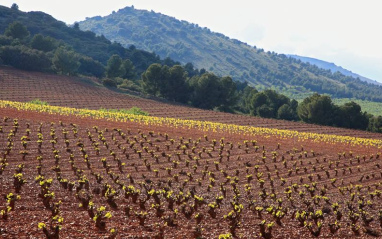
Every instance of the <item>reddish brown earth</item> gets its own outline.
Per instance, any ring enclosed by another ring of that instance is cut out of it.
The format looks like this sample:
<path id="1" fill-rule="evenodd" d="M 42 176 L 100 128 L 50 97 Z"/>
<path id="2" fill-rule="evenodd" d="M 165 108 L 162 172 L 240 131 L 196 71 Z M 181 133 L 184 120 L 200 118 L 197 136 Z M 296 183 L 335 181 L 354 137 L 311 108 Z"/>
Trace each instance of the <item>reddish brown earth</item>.
<path id="1" fill-rule="evenodd" d="M 93 109 L 107 108 L 112 109 L 130 108 L 136 106 L 149 113 L 153 116 L 166 117 L 171 117 L 185 119 L 211 121 L 232 124 L 293 130 L 304 132 L 320 133 L 353 136 L 367 138 L 382 138 L 382 134 L 377 134 L 364 131 L 360 131 L 314 125 L 297 122 L 293 122 L 281 120 L 270 119 L 203 110 L 172 103 L 165 103 L 140 97 L 128 95 L 110 90 L 104 87 L 96 80 L 83 79 L 35 72 L 30 72 L 22 71 L 7 67 L 0 67 L 0 99 L 5 100 L 25 102 L 37 99 L 48 102 L 51 105 Z"/>
<path id="2" fill-rule="evenodd" d="M 210 135 L 205 140 L 203 132 L 174 129 L 144 127 L 134 123 L 124 124 L 98 120 L 91 120 L 12 110 L 1 110 L 0 119 L 0 146 L 3 163 L 7 163 L 0 177 L 2 183 L 0 187 L 0 208 L 5 209 L 8 204 L 4 198 L 10 192 L 22 196 L 17 202 L 14 210 L 9 212 L 7 219 L 0 219 L 0 233 L 5 238 L 45 238 L 43 231 L 37 227 L 38 223 L 43 222 L 49 227 L 52 215 L 51 205 L 60 201 L 59 214 L 64 220 L 59 234 L 61 238 L 111 238 L 109 231 L 112 227 L 117 230 L 117 238 L 195 238 L 200 228 L 202 238 L 216 238 L 221 234 L 230 232 L 229 220 L 223 217 L 233 210 L 232 202 L 243 205 L 237 220 L 240 224 L 232 231 L 238 239 L 258 237 L 260 232 L 259 222 L 275 223 L 271 234 L 273 238 L 303 238 L 314 237 L 306 227 L 301 227 L 295 216 L 297 211 L 326 212 L 316 220 L 323 223 L 319 237 L 330 238 L 352 238 L 356 234 L 351 230 L 350 209 L 357 213 L 364 212 L 366 219 L 359 218 L 355 224 L 361 237 L 370 237 L 370 231 L 382 236 L 379 220 L 381 201 L 377 195 L 381 187 L 380 150 L 373 148 L 343 146 L 348 151 L 339 151 L 339 145 L 318 144 L 311 142 L 301 142 L 297 145 L 274 138 L 256 138 L 255 147 L 249 138 L 247 144 L 238 136 L 220 134 Z M 103 206 L 113 214 L 112 218 L 105 219 L 106 229 L 102 231 L 96 227 L 87 210 L 78 206 L 85 195 L 90 197 L 96 208 Z M 48 190 L 56 195 L 46 207 L 43 202 L 39 181 L 34 180 L 39 176 L 37 156 L 42 156 L 41 173 L 45 179 L 54 179 Z M 342 226 L 337 232 L 330 232 L 328 225 L 336 220 L 332 203 L 338 203 L 343 216 L 339 221 Z M 22 176 L 27 182 L 21 186 L 20 192 L 16 193 L 13 176 L 23 163 Z M 267 212 L 265 208 L 278 207 L 285 215 L 277 225 L 275 216 Z M 126 196 L 124 188 L 130 185 L 141 191 L 136 202 L 130 196 Z M 216 202 L 216 196 L 223 195 L 224 188 L 226 195 L 214 213 L 210 212 L 208 204 Z M 107 186 L 117 192 L 113 199 L 108 201 L 105 195 Z M 170 207 L 170 199 L 160 190 L 173 191 L 174 206 Z M 160 191 L 157 198 L 147 196 L 146 188 Z M 147 212 L 147 219 L 140 226 L 138 212 Z M 64 187 L 61 179 L 75 184 L 72 191 Z M 43 140 L 40 150 L 37 142 L 41 124 Z M 203 202 L 195 206 L 197 201 L 190 192 L 203 198 Z M 29 141 L 24 149 L 21 139 L 24 135 Z M 84 176 L 88 182 L 88 187 L 79 185 Z M 256 207 L 264 207 L 260 219 Z M 152 204 L 159 204 L 162 211 L 157 212 Z M 288 187 L 292 188 L 291 199 L 287 198 Z M 262 189 L 256 176 L 265 181 Z M 199 223 L 195 217 L 197 213 L 203 217 Z M 260 192 L 269 195 L 262 200 Z M 328 202 L 318 196 L 322 194 L 327 197 Z M 8 142 L 12 142 L 10 150 L 7 154 Z M 104 178 L 97 182 L 97 173 Z M 16 117 L 18 125 L 17 130 L 13 121 Z M 354 185 L 364 185 L 358 191 Z M 315 219 L 311 217 L 306 220 L 313 223 Z M 22 151 L 28 152 L 23 160 Z M 340 193 L 338 187 L 347 189 Z M 102 163 L 101 158 L 106 158 L 106 164 Z M 126 164 L 118 168 L 118 162 Z M 339 178 L 333 184 L 331 178 Z M 248 182 L 250 173 L 254 178 Z M 304 192 L 304 197 L 299 195 L 299 191 Z M 252 188 L 246 191 L 246 184 Z M 352 192 L 357 192 L 352 200 Z M 359 205 L 368 204 L 361 209 Z M 366 224 L 372 216 L 373 221 Z M 126 208 L 131 209 L 127 215 Z M 66 138 L 70 144 L 65 144 Z M 126 175 L 131 175 L 131 181 Z"/>
<path id="3" fill-rule="evenodd" d="M 274 223 L 271 232 L 266 228 L 264 237 L 281 238 L 314 238 L 314 232 L 321 238 L 367 238 L 382 236 L 381 217 L 382 203 L 380 197 L 382 192 L 381 149 L 360 146 L 356 147 L 342 144 L 331 144 L 263 137 L 246 138 L 242 135 L 222 133 L 208 133 L 191 130 L 146 126 L 133 123 L 117 123 L 108 121 L 19 111 L 12 109 L 0 109 L 0 211 L 11 205 L 5 198 L 10 192 L 21 197 L 6 217 L 0 215 L 0 238 L 47 238 L 37 224 L 44 222 L 51 233 L 50 225 L 57 226 L 58 222 L 52 222 L 52 215 L 56 214 L 64 219 L 59 238 L 114 238 L 109 229 L 116 229 L 116 238 L 217 238 L 221 234 L 231 232 L 238 238 L 260 238 L 261 222 Z M 17 94 L 21 102 L 39 98 L 52 104 L 76 107 L 93 105 L 85 108 L 109 107 L 110 102 L 115 102 L 111 108 L 116 108 L 120 105 L 137 106 L 155 115 L 165 115 L 164 109 L 179 113 L 180 117 L 187 117 L 186 110 L 200 112 L 199 119 L 235 121 L 235 117 L 246 119 L 254 125 L 261 120 L 270 127 L 275 127 L 280 122 L 293 129 L 306 130 L 311 127 L 318 132 L 340 132 L 351 135 L 380 136 L 359 131 L 335 129 L 281 121 L 269 121 L 253 117 L 237 116 L 160 103 L 149 100 L 135 98 L 101 88 L 95 93 L 86 93 L 86 89 L 92 87 L 83 83 L 77 83 L 71 78 L 45 75 L 37 73 L 29 74 L 2 67 L 0 79 L 1 87 L 12 78 L 22 85 L 23 79 L 29 82 L 30 91 L 38 91 L 37 79 L 45 90 L 25 97 L 16 89 L 5 91 L 1 88 L 1 99 L 16 100 Z M 104 220 L 105 230 L 98 228 L 90 215 L 103 205 L 113 216 Z M 306 223 L 312 225 L 312 232 L 301 224 L 295 216 L 303 211 L 307 212 Z M 20 172 L 25 182 L 17 193 L 18 185 L 13 176 Z M 88 195 L 94 205 L 94 209 L 79 206 Z M 69 104 L 70 89 L 81 90 L 83 98 L 74 96 Z M 51 186 L 44 187 L 42 179 L 36 180 L 39 175 L 52 180 Z M 128 185 L 140 190 L 136 198 L 126 189 Z M 47 193 L 54 192 L 52 200 L 42 200 Z M 331 225 L 337 220 L 341 227 L 331 231 Z M 139 212 L 147 213 L 146 219 L 140 223 Z M 212 211 L 209 205 L 214 202 L 219 205 Z M 105 97 L 104 106 L 97 96 Z M 219 204 L 216 197 L 225 195 Z M 149 103 L 162 108 L 149 108 Z M 156 197 L 149 192 L 153 189 L 157 192 Z M 66 182 L 73 183 L 73 189 L 69 188 Z M 317 225 L 321 223 L 322 227 L 318 234 Z M 53 206 L 61 201 L 58 210 Z M 232 210 L 234 218 L 227 217 Z M 42 139 L 39 147 L 39 133 Z M 284 215 L 278 220 L 276 215 Z M 194 218 L 198 214 L 202 219 Z"/>

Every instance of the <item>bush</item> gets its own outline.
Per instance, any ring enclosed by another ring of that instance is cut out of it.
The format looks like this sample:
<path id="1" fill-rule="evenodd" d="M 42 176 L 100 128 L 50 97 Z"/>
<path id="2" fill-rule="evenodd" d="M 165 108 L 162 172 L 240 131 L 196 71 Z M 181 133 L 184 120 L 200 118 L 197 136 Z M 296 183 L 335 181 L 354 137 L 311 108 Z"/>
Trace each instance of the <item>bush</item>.
<path id="1" fill-rule="evenodd" d="M 141 87 L 132 81 L 130 80 L 124 80 L 119 86 L 119 88 L 126 89 L 130 90 L 135 91 L 141 92 Z"/>
<path id="2" fill-rule="evenodd" d="M 107 79 L 109 78 L 105 79 L 102 81 L 102 82 L 104 86 L 109 87 L 117 87 L 117 85 L 115 81 L 111 79 Z"/>
<path id="3" fill-rule="evenodd" d="M 37 71 L 48 71 L 52 65 L 50 57 L 46 54 L 44 52 L 28 48 L 24 46 L 5 46 L 0 48 L 0 57 L 3 61 L 4 64 L 12 66 L 16 68 L 24 70 Z"/>
<path id="4" fill-rule="evenodd" d="M 95 76 L 96 77 L 100 77 L 104 76 L 105 72 L 105 68 L 100 62 L 96 61 L 89 57 L 84 56 L 79 59 L 80 65 L 78 72 L 82 74 Z"/>
<path id="5" fill-rule="evenodd" d="M 13 39 L 12 37 L 8 37 L 3 35 L 0 35 L 0 45 L 4 46 L 7 45 L 11 45 L 13 40 Z"/>
<path id="6" fill-rule="evenodd" d="M 32 48 L 38 50 L 46 52 L 52 51 L 56 49 L 58 44 L 56 40 L 50 37 L 44 37 L 44 36 L 40 34 L 36 34 L 32 39 L 30 44 Z"/>
<path id="7" fill-rule="evenodd" d="M 129 109 L 109 109 L 101 108 L 100 111 L 115 113 L 123 113 L 128 114 L 141 115 L 148 116 L 149 114 L 148 112 L 144 111 L 141 109 L 137 107 L 133 107 Z"/>
<path id="8" fill-rule="evenodd" d="M 35 99 L 34 100 L 27 102 L 29 103 L 43 106 L 47 106 L 50 104 L 48 102 L 42 101 L 39 99 Z"/>
<path id="9" fill-rule="evenodd" d="M 77 53 L 71 50 L 66 49 L 63 47 L 59 47 L 55 52 L 52 62 L 56 71 L 59 73 L 66 75 L 75 75 L 79 68 L 80 67 L 79 56 Z"/>

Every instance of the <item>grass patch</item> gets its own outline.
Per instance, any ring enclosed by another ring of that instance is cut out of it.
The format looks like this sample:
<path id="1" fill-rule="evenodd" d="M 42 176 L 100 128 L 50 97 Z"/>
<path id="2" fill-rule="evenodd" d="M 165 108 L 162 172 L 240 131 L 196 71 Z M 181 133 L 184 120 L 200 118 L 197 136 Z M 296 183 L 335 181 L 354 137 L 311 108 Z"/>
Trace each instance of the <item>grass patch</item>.
<path id="1" fill-rule="evenodd" d="M 48 102 L 42 101 L 39 99 L 35 99 L 34 100 L 27 102 L 29 103 L 43 106 L 47 106 L 50 104 Z"/>
<path id="2" fill-rule="evenodd" d="M 347 98 L 335 99 L 337 98 L 332 98 L 332 101 L 337 105 L 342 105 L 351 101 L 353 101 L 361 106 L 362 111 L 366 111 L 368 113 L 372 114 L 376 116 L 382 116 L 382 103 L 378 102 L 374 102 L 356 99 Z"/>
<path id="3" fill-rule="evenodd" d="M 129 114 L 138 115 L 149 116 L 149 113 L 144 111 L 137 107 L 133 107 L 129 109 L 108 109 L 102 108 L 98 111 L 104 112 L 119 113 Z"/>

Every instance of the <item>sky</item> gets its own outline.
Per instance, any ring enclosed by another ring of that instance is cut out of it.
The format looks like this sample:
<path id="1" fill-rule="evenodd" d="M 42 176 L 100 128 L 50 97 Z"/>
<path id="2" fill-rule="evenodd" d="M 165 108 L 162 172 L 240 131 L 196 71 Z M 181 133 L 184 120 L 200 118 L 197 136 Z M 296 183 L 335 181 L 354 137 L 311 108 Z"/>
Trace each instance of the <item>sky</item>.
<path id="1" fill-rule="evenodd" d="M 95 1 L 81 0 L 67 0 L 63 1 L 55 0 L 0 0 L 0 5 L 9 7 L 14 3 L 18 4 L 20 11 L 43 11 L 68 24 L 83 20 L 87 17 L 100 16 L 106 16 L 119 9 L 133 5 L 137 9 L 151 10 L 199 25 L 260 48 L 282 54 L 295 54 L 319 59 L 334 63 L 363 76 L 382 82 L 382 30 L 378 27 L 382 20 L 382 14 L 380 14 L 380 0 L 241 0 L 230 1 L 214 0 L 122 0 Z"/>

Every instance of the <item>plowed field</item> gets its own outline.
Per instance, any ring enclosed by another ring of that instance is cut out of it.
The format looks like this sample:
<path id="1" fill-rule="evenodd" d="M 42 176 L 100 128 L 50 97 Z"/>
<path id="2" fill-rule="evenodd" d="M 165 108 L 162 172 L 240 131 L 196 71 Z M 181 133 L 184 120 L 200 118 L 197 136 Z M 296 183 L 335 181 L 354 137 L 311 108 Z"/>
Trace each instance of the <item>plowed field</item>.
<path id="1" fill-rule="evenodd" d="M 39 112 L 8 107 L 0 109 L 0 237 L 5 238 L 199 238 L 293 238 L 345 238 L 382 236 L 382 199 L 381 140 L 366 141 L 354 138 L 348 141 L 325 141 L 326 135 L 321 135 L 314 138 L 290 137 L 267 133 L 256 133 L 247 134 L 227 130 L 223 127 L 211 131 L 181 126 L 175 127 L 167 123 L 153 124 L 134 121 L 123 122 L 107 119 Z M 136 105 L 152 115 L 223 122 L 275 128 L 282 128 L 310 132 L 336 134 L 378 139 L 381 135 L 362 132 L 309 125 L 205 111 L 128 96 L 85 82 L 79 83 L 72 78 L 53 76 L 36 73 L 29 74 L 7 68 L 0 68 L 1 100 L 28 101 L 38 98 L 51 104 L 83 108 L 128 108 Z M 11 89 L 12 79 L 21 85 Z"/>
<path id="2" fill-rule="evenodd" d="M 102 108 L 115 109 L 138 107 L 154 116 L 217 122 L 232 124 L 282 129 L 295 130 L 304 132 L 320 133 L 353 136 L 367 138 L 382 138 L 382 134 L 375 134 L 367 132 L 330 127 L 325 127 L 303 123 L 253 117 L 203 110 L 171 103 L 166 103 L 139 97 L 131 96 L 113 91 L 103 87 L 100 83 L 95 80 L 82 79 L 34 72 L 27 72 L 5 67 L 0 67 L 0 100 L 5 100 L 25 102 L 37 99 L 48 102 L 51 105 L 72 107 L 77 108 L 98 109 Z"/>

